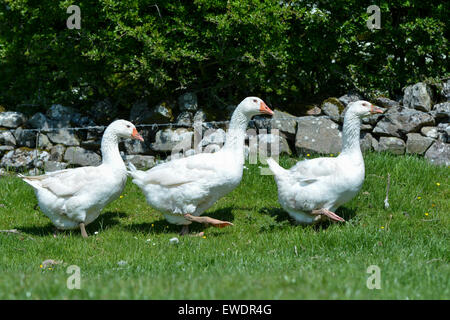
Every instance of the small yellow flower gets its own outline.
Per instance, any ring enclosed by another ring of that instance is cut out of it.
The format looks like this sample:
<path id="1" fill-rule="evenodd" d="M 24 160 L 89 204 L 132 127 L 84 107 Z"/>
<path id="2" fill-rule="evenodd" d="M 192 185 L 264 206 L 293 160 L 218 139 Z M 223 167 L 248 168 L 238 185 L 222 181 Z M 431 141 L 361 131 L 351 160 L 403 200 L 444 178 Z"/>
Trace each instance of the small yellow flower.
<path id="1" fill-rule="evenodd" d="M 122 195 L 120 195 L 120 199 L 121 199 L 125 196 Z"/>
<path id="2" fill-rule="evenodd" d="M 435 184 L 438 186 L 440 186 L 440 183 L 438 182 Z"/>
<path id="3" fill-rule="evenodd" d="M 421 197 L 419 196 L 416 198 L 419 200 L 421 200 Z"/>
<path id="4" fill-rule="evenodd" d="M 329 155 L 332 157 L 335 155 L 332 153 Z"/>
<path id="5" fill-rule="evenodd" d="M 154 224 L 151 224 L 151 227 L 154 227 Z"/>
<path id="6" fill-rule="evenodd" d="M 425 216 L 428 216 L 430 214 L 427 212 L 426 211 Z"/>
<path id="7" fill-rule="evenodd" d="M 308 152 L 307 157 L 310 157 L 310 154 Z"/>
<path id="8" fill-rule="evenodd" d="M 206 236 L 201 237 L 204 239 L 206 239 Z"/>
<path id="9" fill-rule="evenodd" d="M 40 268 L 43 268 L 43 265 L 41 263 Z"/>
<path id="10" fill-rule="evenodd" d="M 381 229 L 384 229 L 384 226 L 381 226 Z"/>

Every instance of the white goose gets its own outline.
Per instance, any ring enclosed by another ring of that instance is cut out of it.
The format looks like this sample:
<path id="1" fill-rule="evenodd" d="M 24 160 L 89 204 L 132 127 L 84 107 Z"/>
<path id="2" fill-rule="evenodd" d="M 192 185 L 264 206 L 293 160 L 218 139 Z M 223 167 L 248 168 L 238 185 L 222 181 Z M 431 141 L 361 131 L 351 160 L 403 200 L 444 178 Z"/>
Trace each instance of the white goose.
<path id="1" fill-rule="evenodd" d="M 287 171 L 272 159 L 267 159 L 270 169 L 274 174 L 278 189 L 278 197 L 281 205 L 297 223 L 311 224 L 321 220 L 323 216 L 335 221 L 345 221 L 333 211 L 356 196 L 363 184 L 365 171 L 363 158 L 360 147 L 360 134 L 361 118 L 376 113 L 384 113 L 379 108 L 366 101 L 356 101 L 349 105 L 344 117 L 343 134 L 343 144 L 342 151 L 338 157 L 334 158 L 324 157 L 301 161 Z"/>
<path id="2" fill-rule="evenodd" d="M 91 166 L 57 171 L 38 176 L 19 176 L 34 188 L 40 208 L 51 220 L 57 229 L 71 229 L 80 228 L 83 237 L 87 237 L 85 226 L 95 220 L 105 206 L 118 197 L 123 191 L 127 178 L 127 173 L 125 165 L 120 155 L 118 145 L 120 138 L 131 138 L 144 141 L 132 123 L 124 120 L 116 120 L 107 127 L 103 135 L 101 144 L 102 164 L 96 167 Z"/>
<path id="3" fill-rule="evenodd" d="M 244 161 L 244 143 L 248 121 L 257 114 L 267 114 L 272 115 L 273 113 L 262 100 L 256 97 L 247 97 L 237 106 L 232 116 L 224 147 L 216 153 L 201 153 L 189 157 L 177 159 L 159 165 L 145 172 L 137 170 L 130 164 L 130 174 L 134 178 L 133 182 L 142 189 L 149 204 L 153 207 L 162 212 L 169 223 L 183 225 L 181 235 L 186 235 L 189 231 L 188 225 L 195 222 L 210 224 L 216 227 L 224 227 L 232 224 L 230 222 L 217 220 L 209 217 L 199 217 L 203 212 L 212 206 L 215 202 L 238 186 L 242 178 Z"/>

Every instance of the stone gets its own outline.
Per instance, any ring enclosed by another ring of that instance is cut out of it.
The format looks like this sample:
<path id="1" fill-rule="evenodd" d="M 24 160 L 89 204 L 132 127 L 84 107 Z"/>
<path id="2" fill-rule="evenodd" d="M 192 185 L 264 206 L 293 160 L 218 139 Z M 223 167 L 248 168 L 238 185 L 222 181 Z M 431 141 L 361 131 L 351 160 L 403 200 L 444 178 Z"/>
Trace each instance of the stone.
<path id="1" fill-rule="evenodd" d="M 188 149 L 188 150 L 184 152 L 184 157 L 188 157 L 196 154 L 196 153 L 195 149 Z"/>
<path id="2" fill-rule="evenodd" d="M 339 122 L 340 120 L 340 114 L 338 106 L 332 103 L 328 102 L 324 102 L 322 106 L 321 105 L 321 109 L 325 115 L 329 116 L 332 121 Z"/>
<path id="3" fill-rule="evenodd" d="M 374 138 L 373 137 L 370 133 L 366 132 L 361 132 L 360 135 L 360 147 L 362 152 L 364 152 L 371 151 L 373 148 L 373 142 Z"/>
<path id="4" fill-rule="evenodd" d="M 431 110 L 432 102 L 432 92 L 430 87 L 426 83 L 420 82 L 413 85 L 407 86 L 404 91 L 403 106 L 409 108 L 427 112 Z"/>
<path id="5" fill-rule="evenodd" d="M 424 126 L 426 127 L 422 127 L 421 130 L 422 135 L 423 135 L 430 138 L 437 139 L 438 137 L 438 128 L 436 127 Z"/>
<path id="6" fill-rule="evenodd" d="M 94 106 L 90 109 L 89 113 L 93 120 L 93 122 L 104 125 L 108 125 L 116 118 L 118 114 L 118 110 L 117 106 L 113 105 L 111 101 L 107 98 L 94 104 Z"/>
<path id="7" fill-rule="evenodd" d="M 296 133 L 297 125 L 297 118 L 294 116 L 286 112 L 280 111 L 276 109 L 275 108 L 274 113 L 274 114 L 270 120 L 270 125 L 272 129 L 277 129 L 284 134 L 294 137 Z"/>
<path id="8" fill-rule="evenodd" d="M 430 114 L 413 109 L 407 108 L 399 109 L 390 109 L 384 116 L 377 124 L 372 132 L 380 135 L 391 136 L 402 138 L 406 137 L 406 133 L 418 132 L 422 127 L 434 125 L 434 118 Z"/>
<path id="9" fill-rule="evenodd" d="M 187 111 L 182 111 L 178 116 L 176 120 L 176 125 L 178 126 L 191 127 L 193 122 L 193 117 L 192 113 Z"/>
<path id="10" fill-rule="evenodd" d="M 36 113 L 29 119 L 27 123 L 29 127 L 37 129 L 39 129 L 43 132 L 48 132 L 51 127 L 52 129 L 53 125 L 53 124 L 44 114 L 40 113 Z M 66 125 L 70 124 L 66 121 Z"/>
<path id="11" fill-rule="evenodd" d="M 443 97 L 448 101 L 446 102 L 450 101 L 450 79 L 448 79 L 442 83 L 442 88 L 441 93 Z"/>
<path id="12" fill-rule="evenodd" d="M 16 128 L 20 126 L 24 123 L 25 123 L 26 119 L 25 115 L 19 112 L 8 111 L 6 112 L 1 112 L 0 115 L 0 127 L 15 128 Z"/>
<path id="13" fill-rule="evenodd" d="M 317 116 L 322 114 L 322 110 L 317 106 L 313 106 L 307 110 L 306 115 L 313 116 Z"/>
<path id="14" fill-rule="evenodd" d="M 443 121 L 450 122 L 450 102 L 443 102 L 445 103 L 440 103 L 433 106 L 433 110 L 430 113 L 431 115 L 440 121 Z"/>
<path id="15" fill-rule="evenodd" d="M 425 154 L 425 158 L 429 160 L 432 163 L 437 165 L 441 165 L 450 166 L 450 144 L 444 143 L 440 141 L 435 141 L 431 147 L 429 148 Z"/>
<path id="16" fill-rule="evenodd" d="M 16 144 L 19 146 L 30 148 L 35 148 L 36 146 L 36 142 L 37 132 L 33 131 L 19 127 L 14 131 L 14 135 L 16 139 Z"/>
<path id="17" fill-rule="evenodd" d="M 441 123 L 437 125 L 438 135 L 438 140 L 443 142 L 448 143 L 450 142 L 450 124 L 448 123 Z"/>
<path id="18" fill-rule="evenodd" d="M 101 164 L 101 157 L 94 152 L 84 149 L 80 147 L 70 147 L 66 149 L 64 156 L 64 161 L 68 162 L 69 164 L 83 166 L 97 166 Z"/>
<path id="19" fill-rule="evenodd" d="M 144 124 L 163 123 L 167 123 L 173 120 L 172 112 L 172 107 L 169 102 L 165 101 L 158 104 L 158 105 L 151 109 L 148 106 L 148 101 L 140 101 L 132 105 L 130 113 L 130 121 L 135 124 Z"/>
<path id="20" fill-rule="evenodd" d="M 378 122 L 378 121 L 384 117 L 384 114 L 380 114 L 376 113 L 378 114 L 373 114 L 362 118 L 362 124 L 364 125 L 368 125 L 375 126 Z M 341 115 L 342 123 L 343 121 L 343 116 Z M 380 107 L 380 110 L 381 108 L 384 112 L 383 108 Z"/>
<path id="21" fill-rule="evenodd" d="M 79 113 L 74 113 L 71 118 L 70 121 L 71 125 L 75 126 L 76 127 L 85 127 L 96 126 L 96 123 L 90 118 Z"/>
<path id="22" fill-rule="evenodd" d="M 149 169 L 156 165 L 156 160 L 154 156 L 134 155 L 126 155 L 124 159 L 125 163 L 131 163 L 138 169 Z"/>
<path id="23" fill-rule="evenodd" d="M 341 151 L 342 145 L 342 135 L 338 128 L 338 125 L 331 120 L 323 117 L 316 117 L 306 116 L 298 119 L 298 126 L 295 141 L 295 147 L 298 154 L 302 154 L 311 152 L 322 153 L 322 154 L 337 153 Z"/>
<path id="24" fill-rule="evenodd" d="M 177 152 L 181 150 L 186 150 L 192 147 L 193 132 L 187 129 L 183 128 L 174 129 L 168 128 L 167 129 L 161 130 L 157 132 L 155 138 L 155 142 L 151 144 L 151 148 L 156 151 L 161 152 Z"/>
<path id="25" fill-rule="evenodd" d="M 44 171 L 47 172 L 51 172 L 61 170 L 63 170 L 67 168 L 68 164 L 63 162 L 53 161 L 45 161 L 44 164 Z"/>
<path id="26" fill-rule="evenodd" d="M 348 93 L 344 95 L 338 98 L 338 99 L 345 107 L 348 106 L 349 103 L 354 102 L 359 100 L 363 100 L 363 97 L 360 95 L 356 93 Z"/>
<path id="27" fill-rule="evenodd" d="M 60 162 L 62 161 L 65 153 L 66 148 L 62 145 L 56 145 L 51 148 L 49 153 L 50 153 L 49 161 Z"/>
<path id="28" fill-rule="evenodd" d="M 127 139 L 124 141 L 124 145 L 126 153 L 134 155 L 139 154 L 147 154 L 151 153 L 151 150 L 145 141 L 143 142 L 137 140 Z"/>
<path id="29" fill-rule="evenodd" d="M 363 131 L 372 131 L 373 127 L 371 124 L 363 123 L 361 123 L 360 130 Z"/>
<path id="30" fill-rule="evenodd" d="M 220 150 L 223 146 L 221 145 L 214 144 L 210 144 L 203 148 L 202 153 L 214 153 Z"/>
<path id="31" fill-rule="evenodd" d="M 77 146 L 81 145 L 77 137 L 72 130 L 63 128 L 56 130 L 51 130 L 53 131 L 47 133 L 47 135 L 51 142 L 55 144 L 62 144 L 68 146 Z"/>
<path id="32" fill-rule="evenodd" d="M 418 133 L 409 133 L 408 135 L 407 133 L 406 149 L 406 153 L 411 154 L 416 154 L 423 155 L 426 151 L 431 145 L 434 141 L 434 139 L 427 137 L 425 137 Z"/>
<path id="33" fill-rule="evenodd" d="M 249 123 L 248 127 L 251 129 L 264 130 L 271 128 L 271 119 L 265 116 L 259 115 L 257 115 L 253 117 L 253 118 Z"/>
<path id="34" fill-rule="evenodd" d="M 178 98 L 178 104 L 180 111 L 196 111 L 198 107 L 197 95 L 194 93 L 185 93 Z"/>
<path id="35" fill-rule="evenodd" d="M 381 152 L 383 151 L 387 151 L 397 155 L 403 155 L 405 152 L 405 144 L 403 140 L 395 137 L 380 137 L 380 140 L 378 146 L 377 151 Z"/>
<path id="36" fill-rule="evenodd" d="M 201 146 L 206 146 L 210 144 L 214 144 L 222 146 L 225 142 L 226 138 L 226 132 L 222 129 L 218 128 L 220 129 L 210 129 L 206 131 L 205 132 L 202 140 L 201 141 Z"/>
<path id="37" fill-rule="evenodd" d="M 12 150 L 14 150 L 14 147 L 12 146 L 4 145 L 0 145 L 0 158 L 6 153 Z"/>
<path id="38" fill-rule="evenodd" d="M 380 97 L 375 98 L 374 102 L 376 106 L 382 107 L 385 108 L 395 108 L 399 106 L 399 104 L 397 101 L 384 97 L 380 96 Z"/>
<path id="39" fill-rule="evenodd" d="M 203 122 L 205 122 L 207 118 L 206 115 L 206 114 L 203 110 L 199 110 L 194 114 L 193 121 L 194 123 Z"/>
<path id="40" fill-rule="evenodd" d="M 49 159 L 49 153 L 45 151 L 33 150 L 26 148 L 18 148 L 10 151 L 3 156 L 0 162 L 0 166 L 6 168 L 16 170 L 28 170 L 32 168 L 43 168 L 43 163 Z"/>
<path id="41" fill-rule="evenodd" d="M 372 142 L 372 146 L 374 150 L 378 152 L 379 151 L 378 146 L 379 148 L 379 141 L 374 137 L 373 136 Z"/>
<path id="42" fill-rule="evenodd" d="M 50 141 L 46 134 L 40 133 L 38 136 L 37 142 L 38 142 L 37 148 L 42 149 L 50 150 L 53 145 Z"/>
<path id="43" fill-rule="evenodd" d="M 285 154 L 289 155 L 293 154 L 286 139 L 280 135 L 270 134 L 260 134 L 257 136 L 258 146 L 258 154 L 261 158 L 261 155 L 268 157 L 273 156 L 277 156 L 281 154 Z"/>
<path id="44" fill-rule="evenodd" d="M 69 122 L 72 116 L 75 112 L 76 111 L 72 108 L 63 106 L 60 104 L 54 104 L 47 110 L 46 115 L 49 119 L 56 120 L 61 120 Z"/>
<path id="45" fill-rule="evenodd" d="M 8 130 L 0 130 L 0 145 L 11 146 L 15 146 L 16 144 L 16 140 L 13 134 Z"/>
<path id="46" fill-rule="evenodd" d="M 90 140 L 85 140 L 81 141 L 80 146 L 85 149 L 87 150 L 94 151 L 99 151 L 101 148 L 101 141 L 100 139 L 94 140 L 96 139 L 92 139 Z"/>

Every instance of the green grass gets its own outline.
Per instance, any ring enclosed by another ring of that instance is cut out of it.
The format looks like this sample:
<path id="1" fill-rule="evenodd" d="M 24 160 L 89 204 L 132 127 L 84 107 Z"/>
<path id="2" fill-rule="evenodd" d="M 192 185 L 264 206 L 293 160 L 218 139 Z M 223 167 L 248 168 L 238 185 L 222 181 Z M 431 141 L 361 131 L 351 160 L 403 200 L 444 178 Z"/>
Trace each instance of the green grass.
<path id="1" fill-rule="evenodd" d="M 167 224 L 160 213 L 147 206 L 143 194 L 129 181 L 121 199 L 114 201 L 87 230 L 91 236 L 85 241 L 78 231 L 65 232 L 55 239 L 52 235 L 52 224 L 41 212 L 33 209 L 36 201 L 32 188 L 14 177 L 0 179 L 0 230 L 18 228 L 22 235 L 0 233 L 0 299 L 275 299 L 450 299 L 449 236 L 450 209 L 449 198 L 449 168 L 429 165 L 425 160 L 411 156 L 397 157 L 384 154 L 366 154 L 366 179 L 362 190 L 355 199 L 337 211 L 348 220 L 343 224 L 332 224 L 319 227 L 305 227 L 293 225 L 278 203 L 275 183 L 272 176 L 260 176 L 258 165 L 247 165 L 241 185 L 230 194 L 216 203 L 207 213 L 212 217 L 231 220 L 236 226 L 222 229 L 206 228 L 200 225 L 192 227 L 193 232 L 205 231 L 206 237 L 181 237 L 178 245 L 169 244 L 169 239 L 178 235 L 180 228 Z M 66 286 L 67 276 L 66 269 L 70 264 L 81 267 L 81 290 L 69 290 Z M 369 265 L 378 265 L 381 271 L 381 290 L 369 290 L 366 286 Z M 387 172 L 391 173 L 390 209 L 384 209 Z M 55 266 L 52 270 L 40 268 L 41 262 L 47 259 L 62 260 L 62 264 Z M 282 158 L 281 164 L 286 167 L 292 166 L 297 159 Z M 126 265 L 118 266 L 120 260 L 127 261 Z"/>

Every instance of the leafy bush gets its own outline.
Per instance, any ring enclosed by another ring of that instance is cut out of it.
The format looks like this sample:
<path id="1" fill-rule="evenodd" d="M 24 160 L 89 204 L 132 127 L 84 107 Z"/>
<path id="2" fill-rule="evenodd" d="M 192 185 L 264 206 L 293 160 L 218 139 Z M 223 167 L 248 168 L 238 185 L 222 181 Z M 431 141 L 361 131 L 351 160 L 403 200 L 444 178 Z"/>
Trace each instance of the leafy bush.
<path id="1" fill-rule="evenodd" d="M 137 99 L 145 97 L 153 102 L 178 95 L 187 90 L 196 91 L 204 104 L 217 105 L 237 102 L 242 96 L 257 94 L 272 104 L 293 105 L 309 97 L 324 94 L 329 96 L 350 89 L 355 89 L 364 93 L 379 92 L 392 95 L 400 92 L 406 84 L 428 78 L 444 77 L 448 75 L 448 31 L 449 1 L 440 0 L 430 3 L 420 0 L 375 1 L 381 7 L 382 29 L 370 31 L 365 24 L 369 15 L 366 10 L 374 1 L 312 1 L 203 0 L 189 1 L 126 0 L 72 1 L 35 0 L 3 0 L 0 6 L 0 103 L 12 106 L 22 103 L 37 104 L 45 107 L 54 102 L 82 106 L 107 96 L 127 107 Z M 75 3 L 81 8 L 81 30 L 66 28 L 66 8 Z"/>

